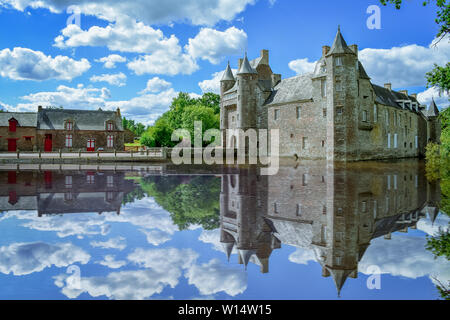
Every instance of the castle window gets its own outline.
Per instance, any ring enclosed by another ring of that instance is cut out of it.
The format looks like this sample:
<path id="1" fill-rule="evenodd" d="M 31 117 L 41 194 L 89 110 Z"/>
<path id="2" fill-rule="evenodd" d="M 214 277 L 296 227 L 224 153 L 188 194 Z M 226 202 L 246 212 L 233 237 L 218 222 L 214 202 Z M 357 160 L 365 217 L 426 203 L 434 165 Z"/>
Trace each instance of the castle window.
<path id="1" fill-rule="evenodd" d="M 375 103 L 374 108 L 374 123 L 376 123 L 378 118 L 377 106 Z"/>
<path id="2" fill-rule="evenodd" d="M 342 92 L 342 87 L 341 83 L 340 78 L 336 77 L 335 85 L 336 89 L 336 91 L 340 92 L 341 90 Z"/>
<path id="3" fill-rule="evenodd" d="M 16 132 L 17 122 L 18 121 L 14 119 L 10 119 L 9 122 L 9 132 Z"/>
<path id="4" fill-rule="evenodd" d="M 326 97 L 327 86 L 326 83 L 327 85 L 326 79 L 322 79 L 321 82 L 321 95 L 322 97 Z"/>
<path id="5" fill-rule="evenodd" d="M 322 213 L 323 214 L 325 215 L 327 212 L 327 207 L 324 205 L 323 204 Z"/>
<path id="6" fill-rule="evenodd" d="M 112 135 L 108 135 L 107 138 L 107 147 L 109 148 L 113 148 L 114 144 L 114 137 Z"/>
<path id="7" fill-rule="evenodd" d="M 394 135 L 394 148 L 398 148 L 398 135 L 396 132 Z"/>
<path id="8" fill-rule="evenodd" d="M 65 176 L 65 188 L 72 188 L 72 176 Z"/>
<path id="9" fill-rule="evenodd" d="M 112 122 L 108 122 L 107 125 L 107 130 L 109 131 L 113 131 L 114 127 Z"/>
<path id="10" fill-rule="evenodd" d="M 415 147 L 417 150 L 418 146 L 418 136 L 415 136 Z"/>
<path id="11" fill-rule="evenodd" d="M 277 214 L 278 214 L 277 205 L 276 201 L 273 205 L 274 209 L 274 213 Z"/>
<path id="12" fill-rule="evenodd" d="M 367 111 L 365 110 L 363 110 L 362 115 L 362 120 L 363 122 L 367 122 Z"/>
<path id="13" fill-rule="evenodd" d="M 94 184 L 95 180 L 95 176 L 94 173 L 88 173 L 86 176 L 86 180 L 87 184 Z"/>
<path id="14" fill-rule="evenodd" d="M 298 106 L 296 108 L 296 118 L 299 119 L 301 118 L 301 108 L 302 107 Z"/>
<path id="15" fill-rule="evenodd" d="M 296 216 L 301 216 L 302 212 L 302 209 L 301 204 L 297 204 L 296 209 Z"/>
<path id="16" fill-rule="evenodd" d="M 323 110 L 323 117 L 326 118 L 327 116 L 327 110 L 325 107 Z"/>
<path id="17" fill-rule="evenodd" d="M 368 202 L 364 201 L 362 203 L 362 208 L 361 209 L 363 213 L 365 213 L 367 209 L 367 203 Z"/>
<path id="18" fill-rule="evenodd" d="M 342 57 L 336 57 L 335 60 L 336 66 L 342 66 Z"/>
<path id="19" fill-rule="evenodd" d="M 322 139 L 321 144 L 322 148 L 325 147 L 325 141 L 323 140 Z"/>
<path id="20" fill-rule="evenodd" d="M 66 134 L 65 141 L 65 146 L 68 148 L 72 147 L 73 143 L 73 138 L 72 134 L 68 134 L 67 136 Z"/>
<path id="21" fill-rule="evenodd" d="M 386 124 L 388 127 L 390 123 L 389 122 L 389 112 L 390 111 L 386 110 L 385 111 Z"/>
<path id="22" fill-rule="evenodd" d="M 306 149 L 307 147 L 307 142 L 308 138 L 307 137 L 303 137 L 302 141 L 302 145 L 303 149 Z"/>
<path id="23" fill-rule="evenodd" d="M 397 112 L 394 111 L 393 114 L 394 112 L 394 125 L 397 125 Z"/>
<path id="24" fill-rule="evenodd" d="M 73 130 L 73 122 L 69 121 L 66 121 L 66 130 Z"/>
<path id="25" fill-rule="evenodd" d="M 308 178 L 307 174 L 303 174 L 302 177 L 302 184 L 303 186 L 307 186 L 308 182 Z"/>
<path id="26" fill-rule="evenodd" d="M 390 149 L 391 147 L 391 135 L 392 134 L 388 133 L 387 138 L 387 148 Z"/>
<path id="27" fill-rule="evenodd" d="M 279 109 L 275 109 L 274 112 L 274 120 L 278 120 L 279 118 L 280 110 Z"/>
<path id="28" fill-rule="evenodd" d="M 340 116 L 343 114 L 343 107 L 337 107 L 336 112 L 337 110 L 337 115 Z"/>

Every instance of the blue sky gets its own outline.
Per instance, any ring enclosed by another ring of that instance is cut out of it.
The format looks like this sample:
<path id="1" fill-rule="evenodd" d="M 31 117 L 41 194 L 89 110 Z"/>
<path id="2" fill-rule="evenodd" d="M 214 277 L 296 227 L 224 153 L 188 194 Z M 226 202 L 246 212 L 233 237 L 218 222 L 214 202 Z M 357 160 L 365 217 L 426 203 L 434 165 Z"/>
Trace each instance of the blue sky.
<path id="1" fill-rule="evenodd" d="M 381 6 L 378 0 L 338 1 L 327 0 L 307 1 L 285 0 L 208 0 L 130 1 L 82 0 L 78 1 L 34 0 L 0 0 L 0 105 L 8 110 L 33 111 L 40 104 L 85 109 L 113 109 L 120 107 L 125 116 L 149 124 L 168 108 L 172 98 L 182 91 L 197 95 L 210 91 L 217 92 L 219 79 L 228 59 L 236 69 L 237 60 L 247 50 L 250 58 L 258 57 L 260 49 L 270 49 L 270 61 L 273 71 L 282 74 L 283 78 L 310 71 L 319 57 L 322 45 L 331 45 L 339 24 L 348 44 L 359 44 L 360 58 L 373 82 L 377 84 L 392 82 L 394 88 L 420 93 L 419 100 L 426 105 L 434 96 L 440 107 L 448 106 L 448 99 L 432 88 L 427 90 L 424 75 L 436 63 L 443 65 L 450 59 L 450 45 L 448 39 L 444 39 L 434 48 L 430 48 L 439 27 L 435 24 L 436 6 L 423 7 L 420 1 L 408 1 L 401 10 Z M 377 4 L 381 10 L 381 29 L 369 29 L 367 7 Z M 67 20 L 73 15 L 66 10 L 73 4 L 80 13 L 80 25 L 68 25 Z"/>

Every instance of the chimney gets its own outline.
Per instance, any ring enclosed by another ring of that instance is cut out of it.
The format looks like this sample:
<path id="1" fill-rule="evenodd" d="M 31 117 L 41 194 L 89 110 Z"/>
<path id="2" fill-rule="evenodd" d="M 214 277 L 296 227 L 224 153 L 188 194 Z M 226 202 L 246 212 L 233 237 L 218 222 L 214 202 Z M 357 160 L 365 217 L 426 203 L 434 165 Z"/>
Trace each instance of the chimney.
<path id="1" fill-rule="evenodd" d="M 272 83 L 272 87 L 275 87 L 281 80 L 281 74 L 273 74 L 271 75 Z"/>
<path id="2" fill-rule="evenodd" d="M 243 60 L 241 57 L 238 61 L 238 71 L 239 71 L 243 62 Z"/>
<path id="3" fill-rule="evenodd" d="M 323 46 L 322 49 L 322 56 L 326 56 L 330 50 L 330 46 Z"/>
<path id="4" fill-rule="evenodd" d="M 269 64 L 269 51 L 265 49 L 263 49 L 262 51 L 261 49 L 260 55 L 262 59 L 262 63 L 263 62 L 267 64 Z"/>
<path id="5" fill-rule="evenodd" d="M 354 44 L 349 46 L 351 47 L 350 48 L 356 55 L 358 58 L 358 45 Z"/>
<path id="6" fill-rule="evenodd" d="M 387 83 L 383 85 L 385 86 L 384 87 L 390 91 L 392 91 L 392 84 L 391 83 Z"/>
<path id="7" fill-rule="evenodd" d="M 417 93 L 413 93 L 411 94 L 410 95 L 410 96 L 417 100 Z"/>
<path id="8" fill-rule="evenodd" d="M 408 91 L 406 90 L 400 90 L 399 92 L 407 96 L 408 98 Z"/>
<path id="9" fill-rule="evenodd" d="M 38 112 L 42 111 L 43 107 L 42 106 L 38 106 Z"/>
<path id="10" fill-rule="evenodd" d="M 330 274 L 329 270 L 324 267 L 322 267 L 322 277 L 329 277 L 330 275 Z"/>
<path id="11" fill-rule="evenodd" d="M 121 114 L 119 106 L 116 110 L 116 112 L 117 116 L 121 117 Z"/>

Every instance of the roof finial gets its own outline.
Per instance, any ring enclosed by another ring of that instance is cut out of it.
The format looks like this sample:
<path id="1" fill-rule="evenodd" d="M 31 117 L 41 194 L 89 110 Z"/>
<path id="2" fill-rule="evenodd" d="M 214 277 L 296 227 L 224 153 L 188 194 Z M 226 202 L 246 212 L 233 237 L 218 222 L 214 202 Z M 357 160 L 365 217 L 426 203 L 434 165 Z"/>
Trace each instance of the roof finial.
<path id="1" fill-rule="evenodd" d="M 338 32 L 340 32 L 340 25 L 338 25 Z"/>

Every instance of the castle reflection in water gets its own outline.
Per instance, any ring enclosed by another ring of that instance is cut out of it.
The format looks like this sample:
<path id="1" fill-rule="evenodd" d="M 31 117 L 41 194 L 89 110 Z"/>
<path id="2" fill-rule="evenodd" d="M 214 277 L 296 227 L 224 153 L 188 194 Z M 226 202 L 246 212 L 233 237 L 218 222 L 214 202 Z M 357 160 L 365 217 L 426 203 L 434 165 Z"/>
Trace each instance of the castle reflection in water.
<path id="1" fill-rule="evenodd" d="M 234 248 L 237 250 L 238 262 L 246 267 L 250 262 L 260 266 L 262 274 L 269 272 L 269 260 L 273 251 L 286 245 L 313 250 L 317 261 L 322 265 L 322 277 L 332 277 L 339 293 L 347 278 L 355 278 L 358 274 L 358 264 L 373 239 L 380 237 L 390 240 L 392 232 L 406 232 L 410 229 L 415 229 L 419 219 L 427 216 L 434 220 L 438 214 L 438 205 L 440 198 L 439 184 L 428 182 L 425 177 L 423 163 L 415 160 L 392 163 L 374 162 L 348 164 L 343 167 L 320 162 L 282 167 L 276 176 L 259 176 L 260 169 L 255 167 L 215 170 L 185 171 L 181 168 L 165 166 L 150 174 L 148 168 L 131 174 L 142 176 L 155 175 L 159 176 L 180 175 L 180 183 L 186 183 L 186 176 L 193 174 L 203 174 L 207 176 L 219 176 L 221 180 L 220 202 L 220 239 L 229 260 Z M 125 196 L 140 187 L 131 179 L 125 179 L 129 172 L 112 170 L 73 171 L 53 170 L 6 170 L 0 171 L 0 211 L 19 210 L 36 210 L 39 216 L 57 214 L 93 212 L 114 212 L 119 214 Z"/>

